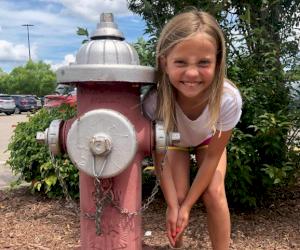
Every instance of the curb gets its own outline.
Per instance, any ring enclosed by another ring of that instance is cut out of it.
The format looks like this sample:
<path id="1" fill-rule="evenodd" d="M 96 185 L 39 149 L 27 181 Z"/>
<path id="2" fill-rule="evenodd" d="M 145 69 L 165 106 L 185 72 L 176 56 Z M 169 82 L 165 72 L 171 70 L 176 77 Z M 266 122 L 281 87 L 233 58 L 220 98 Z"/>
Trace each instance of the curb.
<path id="1" fill-rule="evenodd" d="M 18 185 L 15 187 L 13 187 L 9 185 L 4 186 L 0 186 L 0 191 L 11 190 L 12 190 L 24 187 L 28 187 L 32 184 L 28 183 L 24 182 L 25 183 L 22 183 Z"/>

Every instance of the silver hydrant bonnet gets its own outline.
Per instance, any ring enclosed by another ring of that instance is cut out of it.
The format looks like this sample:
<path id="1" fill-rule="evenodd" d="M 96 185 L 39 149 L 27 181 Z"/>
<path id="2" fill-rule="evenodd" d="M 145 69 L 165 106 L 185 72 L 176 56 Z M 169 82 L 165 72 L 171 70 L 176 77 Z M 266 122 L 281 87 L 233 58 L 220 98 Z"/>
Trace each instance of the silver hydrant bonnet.
<path id="1" fill-rule="evenodd" d="M 76 56 L 76 62 L 67 66 L 60 67 L 57 71 L 57 80 L 59 83 L 63 83 L 106 82 L 123 82 L 153 84 L 154 80 L 154 68 L 140 65 L 139 58 L 137 52 L 130 44 L 125 41 L 122 33 L 118 28 L 111 13 L 101 13 L 100 22 L 97 26 L 96 30 L 92 36 L 90 41 L 86 43 L 81 47 Z"/>

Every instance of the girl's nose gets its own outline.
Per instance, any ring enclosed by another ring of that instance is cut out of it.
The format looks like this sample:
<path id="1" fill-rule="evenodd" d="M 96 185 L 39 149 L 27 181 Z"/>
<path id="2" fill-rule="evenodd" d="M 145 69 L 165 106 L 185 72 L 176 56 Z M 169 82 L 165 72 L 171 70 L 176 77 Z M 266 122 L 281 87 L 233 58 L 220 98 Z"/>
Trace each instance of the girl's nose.
<path id="1" fill-rule="evenodd" d="M 191 77 L 197 77 L 199 76 L 199 72 L 197 67 L 195 66 L 191 66 L 187 67 L 185 72 L 186 76 Z"/>

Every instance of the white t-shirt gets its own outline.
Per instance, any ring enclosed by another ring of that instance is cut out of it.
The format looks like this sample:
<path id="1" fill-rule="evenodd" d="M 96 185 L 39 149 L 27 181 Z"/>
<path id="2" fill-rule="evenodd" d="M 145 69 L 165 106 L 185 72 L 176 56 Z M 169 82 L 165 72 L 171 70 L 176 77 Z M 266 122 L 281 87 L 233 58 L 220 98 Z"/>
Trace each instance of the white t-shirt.
<path id="1" fill-rule="evenodd" d="M 213 132 L 208 126 L 209 119 L 210 113 L 207 105 L 202 113 L 196 120 L 192 120 L 187 117 L 176 102 L 176 110 L 177 128 L 180 135 L 180 143 L 176 144 L 178 146 L 188 147 L 191 146 L 197 146 L 207 139 L 213 136 Z M 230 130 L 235 127 L 239 120 L 242 112 L 242 99 L 240 94 L 238 90 L 228 82 L 224 82 L 224 89 L 223 94 L 221 100 L 221 104 L 220 115 L 216 125 L 216 129 L 220 131 L 226 131 Z"/>

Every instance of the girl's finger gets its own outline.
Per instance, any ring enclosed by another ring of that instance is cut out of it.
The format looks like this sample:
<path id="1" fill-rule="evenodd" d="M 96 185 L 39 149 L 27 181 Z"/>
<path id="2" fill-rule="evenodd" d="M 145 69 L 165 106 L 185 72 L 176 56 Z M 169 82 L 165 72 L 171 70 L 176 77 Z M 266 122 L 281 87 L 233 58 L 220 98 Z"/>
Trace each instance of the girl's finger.
<path id="1" fill-rule="evenodd" d="M 176 233 L 174 234 L 171 228 L 171 226 L 169 223 L 167 226 L 167 235 L 170 243 L 173 247 L 175 245 L 175 241 Z"/>
<path id="2" fill-rule="evenodd" d="M 180 238 L 184 231 L 185 230 L 182 230 L 178 232 L 174 240 L 176 242 L 177 242 L 179 238 Z"/>
<path id="3" fill-rule="evenodd" d="M 177 233 L 176 230 L 176 224 L 174 223 L 172 223 L 171 227 L 172 237 L 175 238 Z"/>
<path id="4" fill-rule="evenodd" d="M 174 248 L 175 244 L 175 238 L 174 238 L 170 235 L 168 235 L 168 238 L 170 243 Z"/>
<path id="5" fill-rule="evenodd" d="M 183 233 L 187 225 L 187 224 L 183 222 L 182 224 L 181 222 L 181 227 L 179 227 L 177 226 L 176 232 L 177 232 L 175 240 L 175 243 Z"/>

